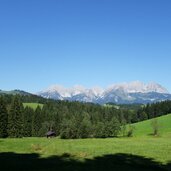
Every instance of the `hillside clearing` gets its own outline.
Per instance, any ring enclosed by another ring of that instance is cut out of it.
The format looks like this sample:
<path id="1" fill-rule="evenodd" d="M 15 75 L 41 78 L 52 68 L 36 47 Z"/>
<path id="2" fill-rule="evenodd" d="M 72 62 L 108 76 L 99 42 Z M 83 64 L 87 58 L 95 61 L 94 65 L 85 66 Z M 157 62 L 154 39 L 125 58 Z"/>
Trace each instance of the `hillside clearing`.
<path id="1" fill-rule="evenodd" d="M 149 136 L 153 133 L 152 124 L 151 126 L 152 122 L 153 119 L 149 119 L 151 120 L 148 120 L 140 122 L 133 124 L 132 124 L 135 129 L 134 130 L 134 136 Z M 171 133 L 171 114 L 167 114 L 169 115 L 166 115 L 159 117 L 156 118 L 159 126 L 159 135 L 162 136 L 167 136 L 167 134 Z"/>
<path id="2" fill-rule="evenodd" d="M 23 103 L 24 107 L 28 106 L 29 107 L 30 107 L 35 110 L 37 107 L 37 106 L 41 106 L 39 107 L 43 108 L 43 104 L 39 103 Z"/>

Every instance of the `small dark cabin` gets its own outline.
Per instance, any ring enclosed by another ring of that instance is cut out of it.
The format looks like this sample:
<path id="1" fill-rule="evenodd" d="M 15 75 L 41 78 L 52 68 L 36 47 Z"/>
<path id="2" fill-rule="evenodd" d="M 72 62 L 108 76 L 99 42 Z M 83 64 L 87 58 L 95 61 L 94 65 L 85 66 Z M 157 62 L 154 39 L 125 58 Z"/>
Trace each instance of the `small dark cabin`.
<path id="1" fill-rule="evenodd" d="M 53 131 L 48 131 L 46 134 L 47 139 L 48 138 L 51 138 L 56 136 L 56 133 Z"/>

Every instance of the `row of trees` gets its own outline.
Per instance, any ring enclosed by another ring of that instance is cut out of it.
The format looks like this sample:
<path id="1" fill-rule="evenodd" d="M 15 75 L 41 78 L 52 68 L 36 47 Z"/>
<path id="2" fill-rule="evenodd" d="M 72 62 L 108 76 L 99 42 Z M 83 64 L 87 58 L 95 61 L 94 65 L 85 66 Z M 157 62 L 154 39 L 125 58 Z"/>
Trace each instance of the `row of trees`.
<path id="1" fill-rule="evenodd" d="M 7 102 L 4 97 L 0 97 L 0 137 L 32 137 L 30 136 L 38 137 L 45 136 L 45 134 L 48 130 L 52 129 L 62 138 L 76 138 L 99 137 L 110 137 L 117 136 L 120 130 L 120 126 L 121 124 L 118 118 L 118 116 L 113 113 L 113 110 L 102 107 L 98 105 L 88 104 L 84 104 L 77 102 L 69 102 L 53 101 L 45 103 L 42 109 L 39 105 L 35 110 L 29 107 L 23 107 L 20 96 L 14 96 Z"/>
<path id="2" fill-rule="evenodd" d="M 33 135 L 37 136 L 36 132 L 37 124 L 37 116 L 40 115 L 41 111 L 39 105 L 35 111 L 31 108 L 28 107 L 24 108 L 23 105 L 20 100 L 19 96 L 15 96 L 13 99 L 11 104 L 7 104 L 4 98 L 5 97 L 0 97 L 0 137 L 4 138 L 9 136 L 10 137 L 19 137 L 28 136 L 28 137 Z"/>
<path id="3" fill-rule="evenodd" d="M 125 107 L 121 109 L 117 109 L 114 107 L 106 107 L 89 103 L 72 102 L 64 101 L 47 100 L 36 96 L 17 96 L 5 95 L 0 97 L 0 137 L 38 137 L 45 136 L 47 131 L 53 129 L 56 133 L 56 134 L 62 138 L 76 138 L 99 137 L 113 137 L 118 135 L 119 133 L 123 135 L 130 133 L 125 131 L 125 125 L 128 124 L 152 118 L 166 114 L 171 112 L 171 101 L 167 101 L 154 104 L 148 104 L 144 106 L 137 110 L 127 109 Z M 43 109 L 39 106 L 34 110 L 29 107 L 23 107 L 23 102 L 39 102 L 43 103 Z"/>
<path id="4" fill-rule="evenodd" d="M 171 102 L 170 100 L 166 100 L 166 101 L 159 102 L 151 104 L 144 105 L 144 106 L 137 111 L 137 115 L 135 121 L 133 122 L 136 122 L 149 119 L 155 118 L 160 116 L 165 115 L 169 113 L 171 113 Z"/>

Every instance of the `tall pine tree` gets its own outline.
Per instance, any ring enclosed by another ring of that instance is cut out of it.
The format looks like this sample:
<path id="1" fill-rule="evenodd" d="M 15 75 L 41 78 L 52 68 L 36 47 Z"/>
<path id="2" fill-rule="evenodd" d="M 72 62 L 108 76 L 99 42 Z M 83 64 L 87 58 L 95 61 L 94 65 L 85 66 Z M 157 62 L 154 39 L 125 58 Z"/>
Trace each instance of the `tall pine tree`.
<path id="1" fill-rule="evenodd" d="M 8 133 L 9 137 L 22 137 L 23 135 L 23 106 L 21 102 L 20 101 L 19 96 L 14 96 L 10 109 L 9 115 L 8 118 Z"/>
<path id="2" fill-rule="evenodd" d="M 7 137 L 7 128 L 8 118 L 7 111 L 3 97 L 0 97 L 0 138 L 4 138 Z"/>
<path id="3" fill-rule="evenodd" d="M 27 106 L 24 110 L 24 121 L 23 136 L 26 137 L 31 137 L 32 135 L 32 119 L 34 114 L 34 110 L 31 108 Z"/>
<path id="4" fill-rule="evenodd" d="M 40 132 L 42 125 L 41 110 L 40 106 L 38 106 L 35 111 L 33 115 L 32 122 L 32 136 L 37 137 L 38 137 L 42 134 Z"/>

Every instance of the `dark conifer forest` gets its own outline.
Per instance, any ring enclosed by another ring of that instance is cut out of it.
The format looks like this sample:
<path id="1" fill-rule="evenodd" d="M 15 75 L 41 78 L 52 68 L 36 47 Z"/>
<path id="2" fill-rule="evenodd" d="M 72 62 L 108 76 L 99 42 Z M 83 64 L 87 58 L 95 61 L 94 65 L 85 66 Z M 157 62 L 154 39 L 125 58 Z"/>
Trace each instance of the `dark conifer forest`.
<path id="1" fill-rule="evenodd" d="M 41 97 L 32 95 L 1 95 L 0 100 L 0 137 L 4 138 L 7 137 L 44 137 L 49 130 L 55 131 L 56 135 L 64 139 L 73 138 L 71 139 L 82 138 L 98 138 L 115 137 L 119 135 L 122 130 L 124 125 L 133 123 L 153 118 L 167 114 L 171 112 L 171 101 L 165 101 L 153 104 L 141 105 L 140 104 L 138 108 L 136 103 L 135 108 L 128 106 L 124 106 L 122 105 L 116 108 L 115 105 L 109 107 L 90 103 L 73 102 L 65 101 L 58 101 L 49 99 L 45 99 Z M 27 103 L 31 102 L 34 103 L 43 104 L 42 108 L 39 104 L 35 110 L 28 106 L 24 106 L 22 105 L 27 102 Z"/>

